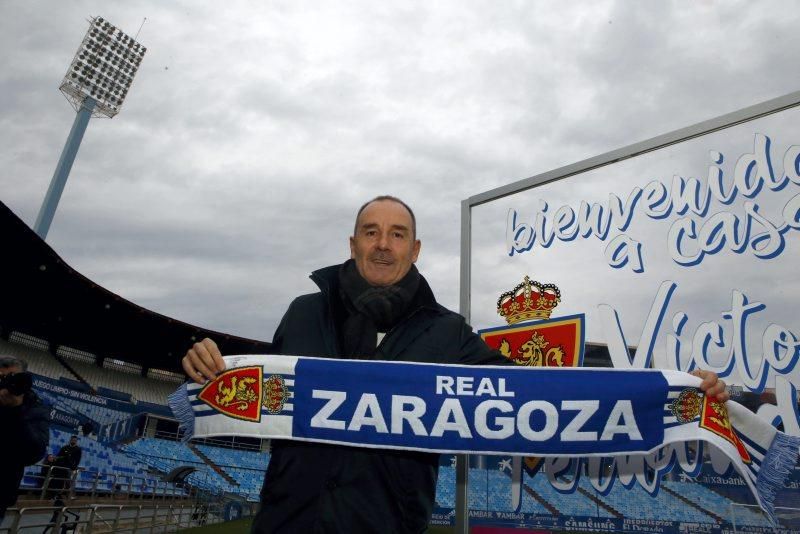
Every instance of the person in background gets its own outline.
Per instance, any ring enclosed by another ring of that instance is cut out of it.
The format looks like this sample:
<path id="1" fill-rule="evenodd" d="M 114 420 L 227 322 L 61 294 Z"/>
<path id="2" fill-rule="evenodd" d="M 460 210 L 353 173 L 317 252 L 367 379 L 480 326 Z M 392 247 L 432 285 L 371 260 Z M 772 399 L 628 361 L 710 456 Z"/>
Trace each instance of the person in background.
<path id="1" fill-rule="evenodd" d="M 35 464 L 44 456 L 49 440 L 49 411 L 32 389 L 32 378 L 27 372 L 27 363 L 23 360 L 10 356 L 0 356 L 0 427 L 6 437 L 0 441 L 0 522 L 4 518 L 7 508 L 15 504 L 25 466 Z"/>
<path id="2" fill-rule="evenodd" d="M 80 463 L 82 455 L 82 450 L 78 444 L 78 435 L 72 435 L 68 444 L 61 447 L 56 458 L 56 465 L 68 471 L 64 474 L 67 480 L 64 483 L 64 489 L 69 491 L 71 487 L 71 482 Z"/>

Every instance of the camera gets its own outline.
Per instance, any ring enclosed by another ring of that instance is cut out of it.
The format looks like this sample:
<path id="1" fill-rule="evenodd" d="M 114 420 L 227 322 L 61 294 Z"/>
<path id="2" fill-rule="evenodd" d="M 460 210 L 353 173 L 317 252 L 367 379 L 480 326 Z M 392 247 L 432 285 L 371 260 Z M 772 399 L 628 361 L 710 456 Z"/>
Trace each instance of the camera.
<path id="1" fill-rule="evenodd" d="M 31 391 L 32 387 L 32 377 L 30 373 L 26 372 L 20 372 L 1 376 L 0 377 L 0 389 L 7 389 L 11 395 L 22 395 Z"/>

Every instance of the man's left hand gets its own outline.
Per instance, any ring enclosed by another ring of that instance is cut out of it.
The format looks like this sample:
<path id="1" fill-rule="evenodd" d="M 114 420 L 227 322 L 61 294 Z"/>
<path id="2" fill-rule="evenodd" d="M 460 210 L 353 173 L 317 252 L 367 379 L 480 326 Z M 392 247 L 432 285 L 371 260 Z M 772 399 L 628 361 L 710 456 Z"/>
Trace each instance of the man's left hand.
<path id="1" fill-rule="evenodd" d="M 689 374 L 699 377 L 703 380 L 699 388 L 709 397 L 716 397 L 716 400 L 724 403 L 730 399 L 730 395 L 726 390 L 726 385 L 724 381 L 719 379 L 716 373 L 709 371 L 696 369 Z"/>

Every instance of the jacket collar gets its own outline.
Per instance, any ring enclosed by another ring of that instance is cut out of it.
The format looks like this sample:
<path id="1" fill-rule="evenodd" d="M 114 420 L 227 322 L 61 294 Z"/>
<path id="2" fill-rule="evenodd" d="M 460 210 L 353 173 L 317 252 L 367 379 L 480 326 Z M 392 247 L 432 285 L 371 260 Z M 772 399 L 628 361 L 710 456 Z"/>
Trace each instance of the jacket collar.
<path id="1" fill-rule="evenodd" d="M 403 336 L 393 336 L 389 333 L 379 348 L 382 359 L 392 359 L 399 354 L 420 335 L 431 326 L 430 317 L 448 313 L 446 309 L 437 303 L 430 287 L 424 277 L 420 275 L 420 283 L 411 312 L 405 320 L 401 321 L 404 331 Z M 335 299 L 339 299 L 339 279 L 338 275 L 341 265 L 333 265 L 315 271 L 309 276 L 317 285 L 326 299 L 331 310 L 336 306 Z M 338 347 L 328 347 L 334 353 L 338 353 Z"/>
<path id="2" fill-rule="evenodd" d="M 322 293 L 326 296 L 338 291 L 339 282 L 338 279 L 338 274 L 341 264 L 329 266 L 313 271 L 309 277 L 319 288 Z"/>

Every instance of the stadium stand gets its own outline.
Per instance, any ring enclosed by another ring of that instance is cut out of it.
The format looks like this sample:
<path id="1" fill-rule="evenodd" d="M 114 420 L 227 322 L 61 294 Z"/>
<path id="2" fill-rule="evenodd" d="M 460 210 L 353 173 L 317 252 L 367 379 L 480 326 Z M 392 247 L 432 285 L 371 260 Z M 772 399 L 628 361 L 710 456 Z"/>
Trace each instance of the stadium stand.
<path id="1" fill-rule="evenodd" d="M 672 489 L 676 492 L 697 503 L 697 504 L 721 517 L 725 517 L 730 514 L 730 506 L 732 501 L 699 484 L 693 482 L 663 481 L 662 486 Z M 742 509 L 736 513 L 741 524 L 765 527 L 770 528 L 771 526 L 764 516 L 746 509 Z"/>
<path id="2" fill-rule="evenodd" d="M 585 478 L 579 480 L 578 491 L 571 493 L 562 493 L 553 488 L 543 473 L 530 478 L 525 472 L 519 511 L 532 514 L 599 518 L 623 518 L 641 520 L 663 520 L 687 523 L 714 525 L 725 523 L 730 515 L 733 501 L 696 482 L 662 481 L 660 490 L 654 497 L 637 485 L 627 489 L 617 482 L 606 495 L 598 493 Z M 482 469 L 470 468 L 469 506 L 471 510 L 511 511 L 511 473 L 494 468 Z M 440 478 L 437 487 L 437 505 L 446 508 L 454 506 L 455 469 L 449 464 L 440 466 Z M 737 525 L 758 528 L 772 528 L 767 520 L 759 511 L 737 506 Z"/>
<path id="3" fill-rule="evenodd" d="M 532 489 L 561 514 L 565 515 L 599 517 L 611 517 L 611 514 L 605 509 L 590 500 L 582 494 L 578 492 L 568 494 L 560 493 L 552 486 L 544 475 L 539 475 L 531 478 L 526 472 L 523 476 L 523 482 Z"/>
<path id="4" fill-rule="evenodd" d="M 88 382 L 94 386 L 98 386 L 130 394 L 134 399 L 162 405 L 167 405 L 167 396 L 177 388 L 177 383 L 149 379 L 144 377 L 100 367 L 89 363 L 72 361 L 70 365 Z"/>
<path id="5" fill-rule="evenodd" d="M 132 416 L 129 411 L 122 411 L 92 404 L 74 399 L 62 397 L 41 389 L 36 391 L 44 401 L 54 407 L 76 415 L 84 419 L 88 419 L 100 425 L 109 424 Z"/>
<path id="6" fill-rule="evenodd" d="M 130 492 L 176 496 L 185 494 L 185 490 L 172 484 L 164 483 L 160 478 L 149 473 L 146 466 L 90 438 L 79 436 L 78 443 L 83 453 L 74 489 L 76 492 L 109 493 L 119 489 Z M 68 443 L 72 433 L 51 428 L 48 452 L 56 455 L 60 448 Z M 40 488 L 42 483 L 40 466 L 28 466 L 22 484 L 22 488 Z"/>
<path id="7" fill-rule="evenodd" d="M 645 490 L 638 486 L 627 489 L 621 484 L 615 484 L 608 494 L 599 498 L 627 517 L 656 520 L 667 517 L 675 521 L 681 521 L 705 523 L 716 523 L 715 519 L 709 514 L 692 507 L 665 491 L 659 491 L 655 497 L 648 494 Z"/>
<path id="8" fill-rule="evenodd" d="M 27 361 L 29 367 L 29 371 L 39 375 L 57 379 L 69 372 L 59 364 L 57 360 L 48 353 L 46 348 L 47 344 L 43 342 L 45 347 L 44 349 L 34 346 L 36 338 L 29 336 L 22 337 L 19 333 L 11 334 L 10 341 L 0 339 L 0 352 L 5 354 L 23 359 Z"/>
<path id="9" fill-rule="evenodd" d="M 451 508 L 455 507 L 455 469 L 449 465 L 440 465 L 439 476 L 437 482 L 435 501 L 438 507 Z"/>
<path id="10" fill-rule="evenodd" d="M 164 406 L 168 395 L 174 391 L 182 380 L 181 376 L 162 370 L 158 373 L 150 373 L 148 377 L 142 377 L 140 368 L 136 374 L 123 371 L 126 366 L 116 364 L 111 360 L 104 362 L 105 368 L 96 366 L 93 355 L 64 347 L 59 347 L 56 352 L 59 356 L 67 361 L 72 369 L 78 372 L 80 376 L 99 393 L 105 392 L 109 397 L 118 399 L 139 400 Z M 33 336 L 13 332 L 8 341 L 0 339 L 0 349 L 2 353 L 22 358 L 28 362 L 30 372 L 46 377 L 66 380 L 75 389 L 84 389 L 68 369 L 46 350 L 47 343 Z"/>
<path id="11" fill-rule="evenodd" d="M 195 446 L 212 461 L 235 479 L 239 486 L 235 492 L 246 497 L 250 500 L 257 500 L 263 481 L 264 476 L 269 460 L 269 455 L 262 452 L 221 448 L 202 444 Z"/>
<path id="12" fill-rule="evenodd" d="M 199 470 L 188 476 L 187 481 L 202 489 L 218 493 L 229 493 L 238 495 L 250 501 L 257 501 L 266 468 L 270 457 L 263 453 L 200 445 L 203 453 L 213 460 L 213 465 L 209 465 L 189 448 L 179 442 L 153 438 L 141 438 L 122 447 L 123 451 L 130 456 L 165 474 L 178 467 L 193 466 Z M 218 468 L 233 478 L 234 484 L 224 478 L 223 474 L 213 469 Z"/>
<path id="13" fill-rule="evenodd" d="M 480 510 L 489 510 L 488 495 L 488 479 L 487 470 L 484 469 L 470 468 L 469 473 L 469 483 L 468 499 L 471 509 Z"/>
<path id="14" fill-rule="evenodd" d="M 528 491 L 523 491 L 521 497 L 520 511 L 530 513 L 546 515 L 550 515 L 552 513 L 542 504 Z"/>

